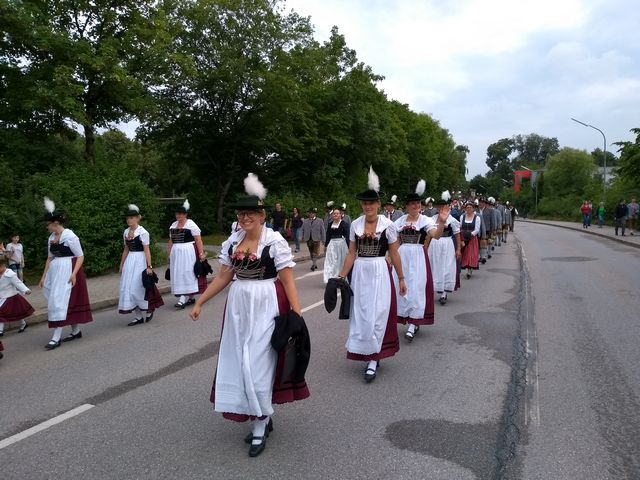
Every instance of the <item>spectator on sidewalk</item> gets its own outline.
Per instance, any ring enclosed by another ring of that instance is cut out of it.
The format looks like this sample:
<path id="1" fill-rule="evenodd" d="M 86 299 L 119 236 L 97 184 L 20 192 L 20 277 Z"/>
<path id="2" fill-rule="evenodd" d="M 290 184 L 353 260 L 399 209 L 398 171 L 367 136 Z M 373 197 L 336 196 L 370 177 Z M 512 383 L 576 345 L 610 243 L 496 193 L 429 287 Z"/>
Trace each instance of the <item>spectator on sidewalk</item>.
<path id="1" fill-rule="evenodd" d="M 583 225 L 583 229 L 587 229 L 590 223 L 591 208 L 590 208 L 587 200 L 584 200 L 580 209 L 581 215 L 582 213 Z"/>
<path id="2" fill-rule="evenodd" d="M 315 271 L 317 268 L 317 259 L 320 254 L 320 245 L 325 239 L 325 229 L 324 222 L 317 218 L 317 209 L 312 207 L 308 212 L 308 217 L 304 222 L 302 228 L 302 238 L 304 242 L 306 242 L 309 249 L 312 263 L 311 271 Z"/>
<path id="3" fill-rule="evenodd" d="M 605 203 L 601 201 L 597 210 L 598 220 L 598 228 L 603 228 L 603 227 L 605 220 L 606 212 Z"/>
<path id="4" fill-rule="evenodd" d="M 625 236 L 625 232 L 627 216 L 628 213 L 627 206 L 622 198 L 616 207 L 615 212 L 615 233 L 616 237 L 620 228 L 622 236 Z"/>
<path id="5" fill-rule="evenodd" d="M 24 255 L 24 251 L 23 246 L 20 242 L 20 235 L 16 233 L 11 236 L 11 242 L 6 246 L 5 255 L 8 261 L 8 267 L 15 272 L 20 280 L 23 281 Z"/>
<path id="6" fill-rule="evenodd" d="M 339 208 L 335 208 L 332 214 L 333 219 L 326 231 L 326 238 L 324 243 L 325 249 L 324 276 L 324 283 L 327 284 L 330 278 L 337 277 L 342 268 L 345 259 L 348 252 L 349 238 L 349 231 L 350 225 L 342 219 L 342 214 Z"/>
<path id="7" fill-rule="evenodd" d="M 301 232 L 304 220 L 301 214 L 299 209 L 297 207 L 293 207 L 292 214 L 291 222 L 291 226 L 292 236 L 294 241 L 295 247 L 294 253 L 298 253 L 300 250 L 300 242 Z"/>
<path id="8" fill-rule="evenodd" d="M 271 222 L 273 230 L 279 232 L 284 238 L 285 232 L 286 227 L 287 229 L 287 222 L 286 213 L 282 209 L 281 203 L 275 203 L 275 209 L 272 213 L 272 220 Z"/>
<path id="9" fill-rule="evenodd" d="M 630 235 L 634 235 L 634 232 L 636 228 L 636 220 L 638 216 L 639 210 L 639 206 L 634 197 L 631 201 L 627 206 L 628 210 L 628 226 L 630 231 Z"/>

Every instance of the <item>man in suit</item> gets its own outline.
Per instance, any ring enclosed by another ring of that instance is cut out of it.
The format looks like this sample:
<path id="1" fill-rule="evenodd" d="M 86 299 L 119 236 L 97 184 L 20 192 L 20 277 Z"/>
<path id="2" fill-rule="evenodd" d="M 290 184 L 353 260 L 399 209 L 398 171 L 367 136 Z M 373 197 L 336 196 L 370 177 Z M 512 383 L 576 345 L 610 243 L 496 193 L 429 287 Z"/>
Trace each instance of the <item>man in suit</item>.
<path id="1" fill-rule="evenodd" d="M 394 222 L 403 216 L 403 212 L 399 210 L 396 210 L 396 207 L 395 203 L 397 199 L 397 195 L 393 195 L 390 199 L 385 202 L 384 207 L 384 216 Z"/>
<path id="2" fill-rule="evenodd" d="M 317 259 L 320 253 L 320 246 L 325 240 L 325 229 L 324 222 L 317 218 L 317 208 L 310 208 L 308 212 L 308 217 L 304 222 L 302 226 L 302 238 L 304 242 L 306 242 L 309 249 L 312 262 L 311 271 L 315 271 L 317 268 Z"/>
<path id="3" fill-rule="evenodd" d="M 490 247 L 490 238 L 493 227 L 493 212 L 488 208 L 488 204 L 485 198 L 481 197 L 479 200 L 479 212 L 482 218 L 482 222 L 484 225 L 484 233 L 480 242 L 480 260 L 482 264 L 486 263 L 487 258 L 491 258 Z"/>

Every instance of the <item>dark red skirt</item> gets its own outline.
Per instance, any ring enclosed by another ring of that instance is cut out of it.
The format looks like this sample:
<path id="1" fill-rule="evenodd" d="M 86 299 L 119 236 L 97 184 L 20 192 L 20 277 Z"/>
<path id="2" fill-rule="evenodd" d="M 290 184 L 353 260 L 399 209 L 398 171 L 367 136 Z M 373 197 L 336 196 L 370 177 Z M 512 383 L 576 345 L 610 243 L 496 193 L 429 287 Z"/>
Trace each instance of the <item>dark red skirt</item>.
<path id="1" fill-rule="evenodd" d="M 397 327 L 397 301 L 394 283 L 391 272 L 391 267 L 389 264 L 389 273 L 391 293 L 391 298 L 389 314 L 380 352 L 366 355 L 349 352 L 347 352 L 347 359 L 359 361 L 368 361 L 379 360 L 393 356 L 399 351 L 399 341 Z"/>
<path id="2" fill-rule="evenodd" d="M 278 357 L 272 395 L 272 404 L 279 404 L 289 403 L 308 398 L 310 394 L 308 387 L 304 379 L 298 382 L 286 381 L 282 382 L 282 373 L 284 366 L 284 356 L 285 352 L 281 352 Z M 280 316 L 289 313 L 290 307 L 283 284 L 277 279 L 275 285 Z M 245 422 L 249 420 L 254 420 L 258 417 L 252 415 L 224 412 L 222 418 L 237 422 Z M 210 401 L 215 404 L 215 387 L 216 379 L 214 374 L 213 384 L 210 396 Z M 224 317 L 222 328 L 224 329 Z"/>
<path id="3" fill-rule="evenodd" d="M 407 323 L 411 323 L 415 325 L 434 325 L 434 307 L 435 303 L 434 298 L 434 287 L 428 252 L 424 250 L 426 269 L 426 277 L 425 298 L 426 296 L 424 317 L 420 319 L 415 319 L 407 317 L 402 317 L 398 316 L 398 323 L 406 324 Z"/>
<path id="4" fill-rule="evenodd" d="M 472 236 L 470 240 L 465 245 L 462 250 L 461 265 L 463 269 L 469 268 L 474 269 L 479 269 L 479 249 L 478 240 L 476 236 Z"/>
<path id="5" fill-rule="evenodd" d="M 148 305 L 147 312 L 152 312 L 156 309 L 164 305 L 164 302 L 158 288 L 154 285 L 152 290 L 148 296 Z"/>
<path id="6" fill-rule="evenodd" d="M 0 308 L 0 323 L 5 323 L 19 321 L 33 314 L 34 310 L 30 303 L 19 294 L 14 295 L 14 296 L 7 298 Z"/>
<path id="7" fill-rule="evenodd" d="M 456 258 L 456 281 L 454 291 L 456 291 L 460 288 L 461 288 L 460 274 L 461 270 L 461 258 Z"/>
<path id="8" fill-rule="evenodd" d="M 72 289 L 68 307 L 66 319 L 62 321 L 48 322 L 49 328 L 54 328 L 78 324 L 85 324 L 93 321 L 87 287 L 86 276 L 83 268 L 80 268 L 76 276 L 76 282 Z M 72 269 L 75 265 L 77 260 L 74 256 L 72 260 Z"/>

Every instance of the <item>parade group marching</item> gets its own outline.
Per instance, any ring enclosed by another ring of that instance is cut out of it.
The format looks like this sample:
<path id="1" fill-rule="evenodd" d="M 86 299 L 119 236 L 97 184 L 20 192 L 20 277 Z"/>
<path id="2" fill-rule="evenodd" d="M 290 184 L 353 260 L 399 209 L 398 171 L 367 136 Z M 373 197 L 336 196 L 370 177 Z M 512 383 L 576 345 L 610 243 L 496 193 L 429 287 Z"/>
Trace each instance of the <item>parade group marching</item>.
<path id="1" fill-rule="evenodd" d="M 405 342 L 413 342 L 422 327 L 434 324 L 436 296 L 442 307 L 448 303 L 450 294 L 461 287 L 461 273 L 468 279 L 509 237 L 517 212 L 513 206 L 491 197 L 467 198 L 444 192 L 435 199 L 425 196 L 425 180 L 420 180 L 415 189 L 401 198 L 404 209 L 400 211 L 397 196 L 384 197 L 376 172 L 369 170 L 367 190 L 356 195 L 363 213 L 353 221 L 346 214 L 346 204 L 336 207 L 328 201 L 325 218 L 318 218 L 316 208 L 309 209 L 307 218 L 294 220 L 296 253 L 300 248 L 300 240 L 308 244 L 312 271 L 316 270 L 321 244 L 325 247 L 323 278 L 325 285 L 325 307 L 330 313 L 340 300 L 340 318 L 348 318 L 347 359 L 363 362 L 364 381 L 368 383 L 375 381 L 381 360 L 394 356 L 400 348 L 397 324 L 403 324 Z M 188 201 L 175 210 L 176 220 L 170 227 L 168 279 L 179 310 L 191 305 L 190 317 L 195 321 L 200 319 L 202 306 L 228 286 L 217 364 L 210 398 L 215 410 L 234 422 L 251 421 L 251 430 L 245 438 L 251 458 L 262 453 L 273 427 L 273 405 L 305 399 L 310 395 L 305 379 L 311 341 L 305 324 L 293 275 L 293 250 L 281 233 L 284 226 L 279 204 L 274 210 L 263 202 L 268 192 L 256 176 L 250 173 L 244 181 L 246 195 L 227 207 L 236 211 L 237 219 L 228 238 L 222 245 L 219 271 L 209 285 L 205 276 L 213 271 L 207 261 L 199 227 L 188 216 L 190 208 Z M 79 238 L 65 226 L 66 218 L 50 199 L 45 198 L 44 222 L 49 233 L 47 259 L 40 283 L 47 301 L 48 323 L 53 335 L 45 347 L 48 351 L 82 338 L 81 325 L 93 321 L 84 271 L 84 255 Z M 123 214 L 126 219 L 120 265 L 119 313 L 132 316 L 128 326 L 148 323 L 163 302 L 156 285 L 158 280 L 152 265 L 149 233 L 141 224 L 141 210 L 131 203 Z M 27 318 L 35 311 L 23 296 L 31 293 L 4 256 L 0 258 L 0 336 L 7 322 L 21 322 L 19 332 L 25 332 Z M 64 326 L 72 328 L 63 338 Z"/>

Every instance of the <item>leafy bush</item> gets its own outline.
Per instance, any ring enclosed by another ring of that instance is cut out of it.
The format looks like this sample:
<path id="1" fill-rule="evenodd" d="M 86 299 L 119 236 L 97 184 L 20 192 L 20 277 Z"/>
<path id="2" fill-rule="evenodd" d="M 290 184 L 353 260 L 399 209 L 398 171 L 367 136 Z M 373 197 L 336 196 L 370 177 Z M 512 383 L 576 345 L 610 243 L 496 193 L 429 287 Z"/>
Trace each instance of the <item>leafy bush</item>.
<path id="1" fill-rule="evenodd" d="M 80 239 L 85 253 L 85 269 L 89 275 L 96 275 L 117 268 L 122 250 L 122 234 L 126 224 L 124 213 L 128 203 L 134 203 L 140 207 L 143 217 L 141 222 L 150 233 L 153 239 L 159 239 L 158 209 L 157 202 L 151 190 L 138 179 L 137 172 L 133 171 L 122 162 L 92 166 L 78 163 L 68 167 L 55 169 L 49 174 L 37 174 L 32 177 L 30 188 L 18 203 L 24 209 L 23 222 L 16 221 L 16 226 L 23 236 L 32 260 L 29 265 L 32 269 L 34 262 L 40 269 L 46 259 L 46 241 L 48 234 L 43 223 L 39 221 L 43 214 L 42 197 L 46 195 L 56 202 L 56 206 L 67 215 L 68 221 L 66 226 L 74 231 Z"/>

